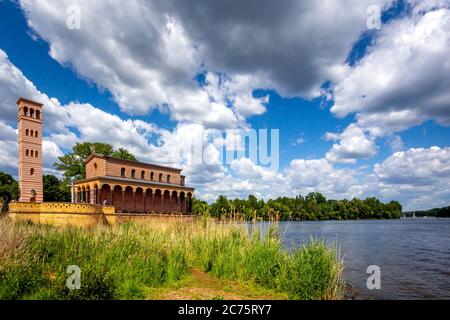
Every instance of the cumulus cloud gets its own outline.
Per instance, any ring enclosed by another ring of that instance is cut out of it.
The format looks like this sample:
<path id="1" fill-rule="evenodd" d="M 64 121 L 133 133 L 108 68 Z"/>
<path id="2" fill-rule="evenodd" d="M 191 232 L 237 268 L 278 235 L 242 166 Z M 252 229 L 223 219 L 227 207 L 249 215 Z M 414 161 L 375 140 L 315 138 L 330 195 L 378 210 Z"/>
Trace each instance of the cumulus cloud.
<path id="1" fill-rule="evenodd" d="M 379 187 L 381 194 L 396 197 L 403 201 L 406 208 L 419 208 L 426 209 L 431 202 L 436 206 L 443 206 L 447 205 L 450 198 L 450 148 L 430 147 L 432 148 L 414 148 L 404 151 L 395 153 L 380 164 L 376 164 L 374 168 L 374 172 L 379 181 Z"/>
<path id="2" fill-rule="evenodd" d="M 366 28 L 366 10 L 369 5 L 377 4 L 384 8 L 390 4 L 392 0 L 343 0 L 328 2 L 287 0 L 282 2 L 253 0 L 230 4 L 227 0 L 186 2 L 181 0 L 155 1 L 131 0 L 125 5 L 118 1 L 97 1 L 92 3 L 68 0 L 55 2 L 48 0 L 21 0 L 20 4 L 26 14 L 28 22 L 36 34 L 49 43 L 51 56 L 61 64 L 72 66 L 79 75 L 110 91 L 122 110 L 131 114 L 143 114 L 154 108 L 168 106 L 174 119 L 178 121 L 202 122 L 207 126 L 235 125 L 243 118 L 264 112 L 263 100 L 252 98 L 252 90 L 260 88 L 275 89 L 283 95 L 291 96 L 300 95 L 310 97 L 320 94 L 320 86 L 325 80 L 336 77 L 352 46 Z M 225 74 L 231 79 L 228 84 L 219 87 L 231 105 L 209 100 L 209 95 L 194 79 L 195 75 L 204 71 Z M 72 30 L 66 27 L 68 5 L 80 5 L 81 13 L 81 29 Z"/>
<path id="3" fill-rule="evenodd" d="M 331 133 L 327 133 L 325 137 L 328 140 L 338 140 L 339 142 L 333 145 L 330 151 L 326 155 L 326 159 L 333 162 L 354 164 L 359 159 L 365 159 L 373 157 L 377 151 L 376 145 L 373 139 L 367 137 L 363 130 L 358 126 L 354 124 L 350 124 L 341 134 Z"/>
<path id="4" fill-rule="evenodd" d="M 334 84 L 334 104 L 331 109 L 333 113 L 341 117 L 351 113 L 357 113 L 358 124 L 370 130 L 373 135 L 383 135 L 400 131 L 428 120 L 433 119 L 443 125 L 450 125 L 450 45 L 450 9 L 444 7 L 449 5 L 449 1 L 428 1 L 420 5 L 416 1 L 412 1 L 415 5 L 412 16 L 407 16 L 401 19 L 392 21 L 381 29 L 373 45 L 368 49 L 368 53 L 353 67 L 346 66 L 347 70 L 342 78 Z"/>

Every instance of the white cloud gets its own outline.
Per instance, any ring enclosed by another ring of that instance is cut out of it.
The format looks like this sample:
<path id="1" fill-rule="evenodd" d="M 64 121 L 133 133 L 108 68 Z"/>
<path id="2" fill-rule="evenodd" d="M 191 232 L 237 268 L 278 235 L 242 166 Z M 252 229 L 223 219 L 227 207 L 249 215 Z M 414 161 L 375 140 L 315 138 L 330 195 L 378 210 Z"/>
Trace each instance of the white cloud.
<path id="1" fill-rule="evenodd" d="M 330 110 L 338 116 L 344 116 L 350 113 L 357 113 L 358 124 L 366 128 L 374 135 L 383 135 L 400 131 L 433 118 L 442 125 L 450 125 L 450 9 L 440 9 L 396 20 L 382 27 L 376 39 L 374 45 L 370 47 L 367 54 L 353 67 L 347 67 L 347 71 L 343 77 L 335 83 L 334 92 L 335 103 Z M 439 2 L 441 6 L 450 2 L 445 1 L 427 1 L 427 5 L 421 6 L 419 11 Z"/>
<path id="2" fill-rule="evenodd" d="M 56 2 L 48 0 L 21 0 L 20 4 L 26 14 L 28 23 L 39 36 L 49 43 L 51 56 L 61 64 L 72 66 L 79 75 L 110 91 L 122 110 L 130 114 L 143 114 L 154 108 L 169 108 L 174 120 L 202 123 L 207 127 L 233 127 L 247 117 L 263 113 L 265 99 L 256 99 L 252 97 L 253 90 L 259 88 L 275 89 L 283 95 L 291 96 L 300 95 L 311 97 L 320 95 L 320 87 L 323 82 L 340 74 L 341 67 L 354 43 L 366 28 L 366 8 L 374 3 L 386 8 L 393 0 L 342 0 L 330 2 L 286 0 L 281 3 L 274 1 L 261 2 L 253 0 L 236 3 L 231 6 L 225 1 L 201 1 L 189 4 L 182 0 L 154 1 L 133 0 L 127 1 L 126 10 L 120 1 L 75 2 L 81 9 L 81 29 L 70 30 L 66 27 L 67 7 L 75 3 L 71 0 L 63 0 Z M 194 79 L 195 75 L 205 71 L 225 74 L 230 80 L 216 87 L 229 103 L 209 100 L 208 89 L 200 88 Z"/>
<path id="3" fill-rule="evenodd" d="M 373 139 L 367 137 L 363 130 L 355 124 L 350 124 L 341 134 L 331 133 L 326 133 L 326 140 L 339 140 L 339 143 L 334 144 L 330 151 L 326 155 L 326 159 L 333 162 L 354 164 L 359 159 L 367 159 L 373 157 L 377 152 L 377 148 Z"/>
<path id="4" fill-rule="evenodd" d="M 399 199 L 407 209 L 425 209 L 431 206 L 447 206 L 450 198 L 450 148 L 430 147 L 432 148 L 415 148 L 400 152 L 395 153 L 380 164 L 376 164 L 374 168 L 374 172 L 378 180 L 378 187 L 382 195 Z"/>

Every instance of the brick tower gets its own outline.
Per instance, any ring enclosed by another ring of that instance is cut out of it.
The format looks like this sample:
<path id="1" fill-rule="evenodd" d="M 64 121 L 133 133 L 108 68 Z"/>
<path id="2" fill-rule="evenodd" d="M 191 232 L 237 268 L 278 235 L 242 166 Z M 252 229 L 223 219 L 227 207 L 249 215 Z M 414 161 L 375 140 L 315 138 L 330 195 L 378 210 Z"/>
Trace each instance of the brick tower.
<path id="1" fill-rule="evenodd" d="M 18 133 L 19 153 L 18 164 L 19 176 L 20 202 L 43 202 L 43 189 L 42 166 L 42 112 L 43 104 L 22 98 L 19 98 L 17 102 L 18 108 Z"/>

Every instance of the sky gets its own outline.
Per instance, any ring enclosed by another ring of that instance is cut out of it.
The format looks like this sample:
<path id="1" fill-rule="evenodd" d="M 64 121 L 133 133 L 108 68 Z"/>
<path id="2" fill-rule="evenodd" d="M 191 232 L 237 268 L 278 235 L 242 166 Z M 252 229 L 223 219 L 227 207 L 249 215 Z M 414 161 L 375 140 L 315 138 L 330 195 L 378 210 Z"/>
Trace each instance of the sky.
<path id="1" fill-rule="evenodd" d="M 17 98 L 21 96 L 43 103 L 43 173 L 61 175 L 52 165 L 77 142 L 104 142 L 128 149 L 141 161 L 183 168 L 187 184 L 196 187 L 196 197 L 212 202 L 220 195 L 245 198 L 251 194 L 264 199 L 320 192 L 332 199 L 377 197 L 384 201 L 399 200 L 406 211 L 450 205 L 450 0 L 402 0 L 246 1 L 208 0 L 124 1 L 40 0 L 0 1 L 0 170 L 17 177 Z M 251 154 L 265 151 L 264 130 L 267 130 L 270 164 Z M 234 147 L 245 151 L 229 161 L 223 155 Z M 193 140 L 202 146 L 200 160 L 190 144 Z M 254 132 L 260 138 L 245 143 Z"/>

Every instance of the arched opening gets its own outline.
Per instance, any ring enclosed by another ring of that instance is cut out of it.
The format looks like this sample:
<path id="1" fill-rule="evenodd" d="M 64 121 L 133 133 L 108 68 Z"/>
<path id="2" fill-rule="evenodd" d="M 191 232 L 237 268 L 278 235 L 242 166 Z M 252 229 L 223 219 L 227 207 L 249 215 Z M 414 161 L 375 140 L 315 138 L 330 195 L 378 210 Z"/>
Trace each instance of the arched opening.
<path id="1" fill-rule="evenodd" d="M 160 189 L 157 189 L 155 192 L 155 202 L 154 207 L 155 207 L 154 211 L 158 213 L 160 213 L 162 210 L 161 205 L 162 197 L 162 193 Z"/>
<path id="2" fill-rule="evenodd" d="M 35 172 L 35 170 L 36 169 L 32 168 L 30 170 L 30 175 L 33 176 L 34 176 Z"/>
<path id="3" fill-rule="evenodd" d="M 25 135 L 28 136 L 29 136 L 29 129 L 26 129 L 25 131 Z"/>
<path id="4" fill-rule="evenodd" d="M 150 175 L 150 180 L 153 181 L 154 179 L 154 172 L 151 172 Z"/>
<path id="5" fill-rule="evenodd" d="M 134 208 L 137 213 L 144 213 L 144 193 L 142 188 L 137 188 L 135 194 L 135 200 L 134 204 L 135 208 Z"/>
<path id="6" fill-rule="evenodd" d="M 86 193 L 85 191 L 86 198 L 85 196 L 86 201 L 84 202 L 89 203 L 91 203 L 91 191 L 90 186 L 87 186 L 86 189 Z"/>
<path id="7" fill-rule="evenodd" d="M 137 170 L 133 169 L 131 171 L 131 176 L 134 180 L 136 177 L 136 171 Z"/>
<path id="8" fill-rule="evenodd" d="M 38 158 L 38 151 L 35 151 L 35 157 Z"/>
<path id="9" fill-rule="evenodd" d="M 148 188 L 148 190 L 147 188 L 144 195 L 145 199 L 145 207 L 144 211 L 146 212 L 150 212 L 154 210 L 154 205 L 152 200 L 153 194 L 153 190 Z"/>
<path id="10" fill-rule="evenodd" d="M 187 201 L 187 213 L 190 214 L 192 213 L 192 205 L 193 207 L 192 198 L 192 193 L 190 192 L 186 195 L 188 196 Z"/>
<path id="11" fill-rule="evenodd" d="M 144 180 L 145 180 L 145 171 L 141 171 L 141 179 Z"/>
<path id="12" fill-rule="evenodd" d="M 171 181 L 171 175 L 167 175 L 167 182 L 170 183 Z"/>
<path id="13" fill-rule="evenodd" d="M 38 131 L 35 131 L 34 134 L 35 138 L 38 138 Z"/>
<path id="14" fill-rule="evenodd" d="M 123 212 L 124 209 L 123 204 L 123 196 L 122 187 L 120 186 L 115 186 L 113 190 L 113 196 L 112 203 L 116 208 L 117 212 Z"/>
<path id="15" fill-rule="evenodd" d="M 124 209 L 123 207 L 124 212 L 133 212 L 134 210 L 133 192 L 133 188 L 129 186 L 125 188 L 124 199 Z"/>
<path id="16" fill-rule="evenodd" d="M 28 157 L 30 153 L 28 148 L 27 150 L 26 148 L 26 156 Z"/>
<path id="17" fill-rule="evenodd" d="M 95 184 L 92 190 L 92 203 L 95 204 L 100 204 L 99 197 L 99 189 L 97 184 Z"/>
<path id="18" fill-rule="evenodd" d="M 121 177 L 125 177 L 126 175 L 126 169 L 125 168 L 121 168 Z"/>
<path id="19" fill-rule="evenodd" d="M 173 213 L 177 213 L 181 210 L 179 210 L 178 201 L 178 195 L 177 191 L 173 191 L 172 193 L 171 200 L 171 204 L 170 211 Z"/>
<path id="20" fill-rule="evenodd" d="M 31 203 L 35 203 L 36 202 L 36 198 L 35 197 L 31 197 L 30 200 Z"/>
<path id="21" fill-rule="evenodd" d="M 185 214 L 186 212 L 186 203 L 185 192 L 181 191 L 183 192 L 180 192 L 180 209 L 182 214 Z"/>
<path id="22" fill-rule="evenodd" d="M 36 119 L 40 119 L 40 111 L 38 110 L 36 110 Z"/>
<path id="23" fill-rule="evenodd" d="M 30 109 L 30 117 L 33 118 L 35 117 L 35 113 L 34 109 Z"/>
<path id="24" fill-rule="evenodd" d="M 34 157 L 34 150 L 31 150 L 30 153 L 31 157 Z"/>
<path id="25" fill-rule="evenodd" d="M 162 182 L 162 178 L 163 176 L 161 172 L 159 175 L 159 182 Z"/>
<path id="26" fill-rule="evenodd" d="M 24 107 L 23 112 L 24 112 L 23 115 L 27 117 L 28 115 L 28 107 Z"/>
<path id="27" fill-rule="evenodd" d="M 101 186 L 99 200 L 100 204 L 107 205 L 112 205 L 112 194 L 110 185 L 106 184 Z"/>
<path id="28" fill-rule="evenodd" d="M 163 206 L 162 211 L 165 212 L 170 212 L 171 202 L 170 191 L 166 190 L 165 190 L 163 194 Z"/>

